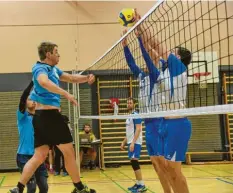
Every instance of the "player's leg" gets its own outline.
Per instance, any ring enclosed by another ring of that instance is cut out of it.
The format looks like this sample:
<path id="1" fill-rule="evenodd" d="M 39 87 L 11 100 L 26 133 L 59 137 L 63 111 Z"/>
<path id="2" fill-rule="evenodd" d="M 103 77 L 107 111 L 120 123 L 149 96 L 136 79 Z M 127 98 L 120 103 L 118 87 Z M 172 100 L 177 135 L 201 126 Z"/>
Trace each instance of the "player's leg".
<path id="1" fill-rule="evenodd" d="M 68 176 L 68 174 L 65 167 L 65 162 L 63 154 L 61 155 L 62 161 L 62 166 L 63 174 L 62 175 L 63 177 Z"/>
<path id="2" fill-rule="evenodd" d="M 181 168 L 181 164 L 185 159 L 185 155 L 188 147 L 188 143 L 191 136 L 191 125 L 190 121 L 186 118 L 182 118 L 178 119 L 169 119 L 165 120 L 165 124 L 166 126 L 165 130 L 167 131 L 167 136 L 165 139 L 165 149 L 164 156 L 166 160 L 166 166 L 169 177 L 169 179 L 175 193 L 189 193 L 188 187 L 185 176 L 183 174 Z"/>
<path id="3" fill-rule="evenodd" d="M 33 156 L 25 155 L 17 154 L 17 165 L 19 169 L 19 170 L 21 174 L 25 165 L 30 159 Z M 36 191 L 36 182 L 35 175 L 33 175 L 26 185 L 27 187 L 27 193 L 35 193 Z"/>
<path id="4" fill-rule="evenodd" d="M 171 186 L 171 185 L 168 180 L 167 174 L 166 161 L 164 158 L 165 157 L 159 156 L 151 156 L 150 158 L 155 171 L 157 174 L 164 191 L 164 193 L 172 193 Z"/>
<path id="5" fill-rule="evenodd" d="M 97 155 L 97 154 L 94 148 L 88 148 L 87 153 L 88 157 L 90 157 L 90 163 L 89 163 L 91 171 L 93 169 L 95 169 L 96 165 L 95 166 L 95 162 Z"/>
<path id="6" fill-rule="evenodd" d="M 82 166 L 82 162 L 83 158 L 84 150 L 83 148 L 80 148 L 79 154 L 80 158 L 80 166 Z"/>
<path id="7" fill-rule="evenodd" d="M 11 193 L 23 193 L 25 186 L 29 180 L 30 180 L 33 175 L 38 167 L 44 162 L 47 156 L 49 150 L 49 146 L 45 145 L 38 147 L 35 149 L 35 153 L 31 159 L 26 163 L 23 169 L 23 171 L 19 181 L 17 185 L 17 188 L 15 188 L 9 191 Z"/>
<path id="8" fill-rule="evenodd" d="M 152 120 L 147 120 L 145 121 L 146 129 L 146 142 L 147 150 L 151 160 L 153 167 L 159 178 L 159 179 L 164 191 L 164 193 L 171 193 L 171 186 L 167 178 L 165 163 L 165 160 L 162 155 L 163 155 L 163 142 L 160 132 L 159 134 L 159 129 L 161 129 L 162 121 L 164 120 L 160 119 L 150 119 Z"/>
<path id="9" fill-rule="evenodd" d="M 48 193 L 48 185 L 47 181 L 48 175 L 46 167 L 44 163 L 43 164 L 39 166 L 39 167 L 36 171 L 35 173 L 36 183 L 38 185 L 39 189 L 39 193 Z"/>
<path id="10" fill-rule="evenodd" d="M 53 172 L 53 156 L 54 158 L 53 153 L 53 148 L 50 148 L 48 157 L 49 159 L 49 170 L 52 174 Z"/>
<path id="11" fill-rule="evenodd" d="M 66 169 L 72 180 L 75 187 L 74 193 L 95 193 L 96 191 L 92 189 L 88 189 L 87 187 L 83 185 L 80 179 L 79 170 L 79 169 L 76 163 L 75 158 L 75 154 L 72 142 L 67 144 L 62 144 L 58 145 L 59 150 L 60 149 L 64 156 L 65 161 L 65 165 Z"/>
<path id="12" fill-rule="evenodd" d="M 55 156 L 54 160 L 55 164 L 55 169 L 54 167 L 55 170 L 54 176 L 55 174 L 55 176 L 60 175 L 61 167 L 61 160 L 62 152 L 58 149 L 59 148 L 55 146 L 54 148 Z"/>
<path id="13" fill-rule="evenodd" d="M 137 144 L 134 145 L 134 151 L 132 152 L 131 153 L 129 149 L 130 143 L 128 146 L 128 155 L 131 160 L 131 164 L 134 171 L 136 180 L 136 184 L 134 186 L 127 188 L 132 192 L 145 192 L 147 189 L 144 183 L 142 176 L 142 174 L 139 162 L 141 151 L 141 145 Z"/>

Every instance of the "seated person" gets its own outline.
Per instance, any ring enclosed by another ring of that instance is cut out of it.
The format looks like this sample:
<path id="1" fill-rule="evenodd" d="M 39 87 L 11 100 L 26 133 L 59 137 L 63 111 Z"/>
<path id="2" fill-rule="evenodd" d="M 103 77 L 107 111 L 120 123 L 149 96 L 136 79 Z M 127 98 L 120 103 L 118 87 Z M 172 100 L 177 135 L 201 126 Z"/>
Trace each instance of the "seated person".
<path id="1" fill-rule="evenodd" d="M 79 132 L 80 140 L 80 165 L 82 165 L 83 155 L 84 153 L 87 154 L 90 159 L 89 165 L 91 170 L 95 169 L 96 165 L 95 166 L 95 161 L 97 154 L 95 149 L 90 144 L 86 144 L 84 143 L 89 143 L 95 140 L 96 140 L 95 136 L 92 132 L 92 130 L 90 124 L 84 124 L 83 129 L 83 131 Z"/>

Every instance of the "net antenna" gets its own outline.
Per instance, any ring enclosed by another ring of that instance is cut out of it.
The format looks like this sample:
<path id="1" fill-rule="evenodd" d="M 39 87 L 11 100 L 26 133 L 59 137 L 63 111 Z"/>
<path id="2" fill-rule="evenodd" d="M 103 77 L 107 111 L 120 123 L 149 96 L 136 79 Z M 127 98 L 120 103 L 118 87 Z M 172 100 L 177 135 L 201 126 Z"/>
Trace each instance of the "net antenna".
<path id="1" fill-rule="evenodd" d="M 199 88 L 202 89 L 206 89 L 208 85 L 207 81 L 207 77 L 212 74 L 210 73 L 212 72 L 202 72 L 198 73 L 194 73 L 193 75 L 194 79 L 194 83 L 195 83 L 199 84 Z"/>

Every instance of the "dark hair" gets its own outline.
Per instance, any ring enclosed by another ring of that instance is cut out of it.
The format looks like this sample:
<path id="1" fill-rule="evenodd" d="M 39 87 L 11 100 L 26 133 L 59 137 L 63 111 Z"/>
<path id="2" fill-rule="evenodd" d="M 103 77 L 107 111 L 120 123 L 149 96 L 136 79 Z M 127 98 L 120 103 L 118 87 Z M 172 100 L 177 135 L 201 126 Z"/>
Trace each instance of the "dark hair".
<path id="1" fill-rule="evenodd" d="M 183 47 L 179 46 L 175 47 L 178 49 L 178 54 L 180 55 L 182 63 L 186 66 L 190 64 L 191 62 L 192 57 L 192 53 L 187 49 Z"/>
<path id="2" fill-rule="evenodd" d="M 133 97 L 129 97 L 127 100 L 127 101 L 132 100 L 135 105 L 136 101 Z"/>
<path id="3" fill-rule="evenodd" d="M 42 42 L 38 47 L 38 54 L 41 61 L 45 59 L 46 59 L 46 53 L 51 52 L 49 53 L 53 53 L 54 47 L 58 47 L 57 45 L 51 42 Z"/>
<path id="4" fill-rule="evenodd" d="M 83 130 L 85 127 L 85 126 L 89 126 L 91 129 L 91 125 L 89 123 L 85 123 L 83 126 Z"/>

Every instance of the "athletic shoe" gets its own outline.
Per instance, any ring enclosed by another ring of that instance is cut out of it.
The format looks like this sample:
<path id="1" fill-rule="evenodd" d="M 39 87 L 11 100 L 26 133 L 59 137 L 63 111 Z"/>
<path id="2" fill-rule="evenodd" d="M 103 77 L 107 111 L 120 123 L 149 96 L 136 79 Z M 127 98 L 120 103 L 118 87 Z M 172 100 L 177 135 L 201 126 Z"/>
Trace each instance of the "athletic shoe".
<path id="1" fill-rule="evenodd" d="M 64 177 L 68 176 L 68 173 L 67 172 L 63 172 L 62 175 Z"/>
<path id="2" fill-rule="evenodd" d="M 76 188 L 71 192 L 73 193 L 95 193 L 97 192 L 93 189 L 89 189 L 87 186 L 83 186 L 85 187 L 81 190 L 79 190 Z"/>
<path id="3" fill-rule="evenodd" d="M 133 185 L 133 186 L 128 188 L 129 191 L 133 191 L 132 190 L 137 188 L 138 185 L 137 184 Z"/>
<path id="4" fill-rule="evenodd" d="M 146 186 L 144 185 L 136 185 L 138 186 L 134 189 L 130 191 L 133 193 L 140 193 L 148 191 L 147 190 Z"/>
<path id="5" fill-rule="evenodd" d="M 8 191 L 7 193 L 19 193 L 19 190 L 17 186 L 16 188 L 14 188 Z"/>

